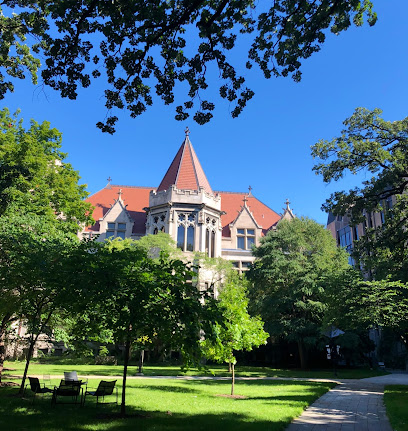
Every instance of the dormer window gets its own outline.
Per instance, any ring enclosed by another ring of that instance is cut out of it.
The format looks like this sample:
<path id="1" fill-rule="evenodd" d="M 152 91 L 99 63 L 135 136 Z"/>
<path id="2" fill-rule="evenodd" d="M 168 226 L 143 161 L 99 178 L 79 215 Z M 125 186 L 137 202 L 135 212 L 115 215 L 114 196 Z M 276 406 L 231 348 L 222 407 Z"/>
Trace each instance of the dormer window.
<path id="1" fill-rule="evenodd" d="M 121 223 L 107 222 L 106 238 L 113 238 L 118 237 L 124 239 L 125 239 L 126 233 L 126 223 Z"/>
<path id="2" fill-rule="evenodd" d="M 237 229 L 237 248 L 240 249 L 247 250 L 251 250 L 253 245 L 255 244 L 255 229 L 250 229 L 240 228 L 242 229 Z"/>

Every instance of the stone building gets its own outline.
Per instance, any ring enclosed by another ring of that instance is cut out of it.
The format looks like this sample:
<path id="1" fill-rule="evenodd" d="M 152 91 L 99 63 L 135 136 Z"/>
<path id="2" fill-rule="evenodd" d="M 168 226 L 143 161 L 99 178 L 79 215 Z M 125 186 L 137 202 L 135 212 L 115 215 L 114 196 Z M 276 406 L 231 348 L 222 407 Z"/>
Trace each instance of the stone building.
<path id="1" fill-rule="evenodd" d="M 185 138 L 158 187 L 146 187 L 119 185 L 112 185 L 110 178 L 106 187 L 89 197 L 89 201 L 95 208 L 93 214 L 96 223 L 86 228 L 81 234 L 85 237 L 93 237 L 97 235 L 99 241 L 114 237 L 138 239 L 144 235 L 162 232 L 168 233 L 177 243 L 177 245 L 187 256 L 197 251 L 203 252 L 210 257 L 222 257 L 230 261 L 241 272 L 245 271 L 254 260 L 251 250 L 253 245 L 258 246 L 261 238 L 283 218 L 290 219 L 294 217 L 287 200 L 282 216 L 253 196 L 251 186 L 247 192 L 234 192 L 216 191 L 212 189 L 191 143 L 187 128 Z"/>

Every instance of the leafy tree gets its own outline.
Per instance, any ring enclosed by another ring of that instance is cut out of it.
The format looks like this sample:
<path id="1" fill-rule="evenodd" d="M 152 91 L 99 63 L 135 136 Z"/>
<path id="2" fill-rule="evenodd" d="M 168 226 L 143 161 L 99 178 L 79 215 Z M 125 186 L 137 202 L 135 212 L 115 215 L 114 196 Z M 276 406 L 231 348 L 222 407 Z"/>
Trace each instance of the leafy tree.
<path id="1" fill-rule="evenodd" d="M 329 231 L 311 219 L 301 218 L 288 221 L 283 220 L 261 240 L 260 246 L 254 249 L 254 254 L 257 259 L 248 274 L 249 279 L 253 282 L 250 292 L 251 305 L 253 310 L 260 314 L 265 323 L 266 330 L 274 337 L 284 337 L 289 341 L 297 343 L 302 370 L 307 367 L 307 350 L 312 346 L 316 346 L 321 336 L 321 326 L 326 308 L 324 297 L 325 289 L 349 268 L 347 254 L 344 250 L 337 248 L 336 243 Z"/>
<path id="2" fill-rule="evenodd" d="M 87 196 L 84 186 L 78 184 L 79 176 L 65 160 L 66 154 L 61 152 L 61 134 L 46 122 L 39 124 L 32 120 L 28 130 L 24 129 L 22 119 L 18 119 L 18 112 L 12 117 L 6 108 L 0 112 L 0 224 L 3 234 L 1 249 L 1 264 L 3 273 L 8 275 L 1 278 L 0 289 L 0 357 L 0 379 L 3 366 L 5 350 L 4 344 L 6 332 L 14 321 L 22 317 L 22 308 L 25 298 L 29 298 L 29 280 L 34 274 L 24 269 L 24 261 L 31 262 L 32 269 L 34 256 L 30 243 L 40 246 L 45 234 L 55 235 L 56 231 L 62 240 L 77 234 L 79 223 L 91 223 L 91 206 L 82 200 Z M 6 236 L 15 233 L 22 242 L 14 243 Z M 32 286 L 32 295 L 38 287 L 39 279 Z M 17 286 L 24 286 L 23 295 Z M 27 240 L 23 240 L 24 231 L 27 235 Z M 44 248 L 50 243 L 46 242 Z M 39 253 L 36 258 L 41 258 Z M 38 272 L 35 277 L 40 277 Z M 58 260 L 59 256 L 53 257 Z"/>
<path id="3" fill-rule="evenodd" d="M 18 112 L 12 116 L 6 108 L 0 111 L 0 216 L 19 213 L 38 215 L 46 219 L 49 223 L 57 225 L 62 231 L 77 233 L 79 223 L 92 223 L 91 205 L 83 200 L 88 196 L 85 185 L 78 185 L 79 175 L 65 159 L 68 155 L 61 152 L 61 134 L 57 129 L 51 128 L 47 121 L 40 124 L 32 120 L 28 131 L 24 129 L 23 120 L 18 117 Z"/>
<path id="4" fill-rule="evenodd" d="M 176 242 L 172 239 L 170 235 L 163 232 L 158 232 L 157 234 L 144 236 L 138 240 L 135 246 L 144 250 L 148 253 L 150 257 L 158 259 L 162 252 L 172 257 L 172 258 L 183 259 L 184 255 L 181 250 L 177 247 Z"/>
<path id="5" fill-rule="evenodd" d="M 3 285 L 2 290 L 13 303 L 12 308 L 7 304 L 5 309 L 0 305 L 0 310 L 4 323 L 8 317 L 8 323 L 18 319 L 24 325 L 27 335 L 26 340 L 27 344 L 26 365 L 19 393 L 23 393 L 26 376 L 35 345 L 40 335 L 45 334 L 51 335 L 51 329 L 59 311 L 69 303 L 71 294 L 69 287 L 75 283 L 71 280 L 75 273 L 74 268 L 70 267 L 68 257 L 72 249 L 76 247 L 79 241 L 75 235 L 68 236 L 54 227 L 54 230 L 38 216 L 18 216 L 8 223 L 2 218 L 0 229 L 0 277 Z"/>
<path id="6" fill-rule="evenodd" d="M 265 344 L 269 335 L 263 329 L 263 323 L 259 317 L 251 317 L 248 312 L 248 300 L 246 292 L 246 287 L 247 283 L 245 278 L 240 278 L 235 269 L 229 268 L 224 277 L 222 284 L 219 289 L 218 304 L 223 320 L 222 324 L 218 323 L 214 323 L 214 338 L 208 338 L 202 341 L 203 351 L 205 356 L 218 362 L 225 362 L 232 365 L 232 375 L 231 396 L 234 396 L 235 380 L 235 368 L 236 362 L 235 351 L 250 351 L 255 347 Z"/>
<path id="7" fill-rule="evenodd" d="M 2 4 L 0 43 L 1 52 L 0 67 L 11 77 L 24 78 L 27 70 L 36 82 L 40 55 L 45 56 L 45 66 L 41 72 L 44 83 L 59 91 L 62 97 L 77 99 L 78 86 L 87 87 L 104 73 L 107 82 L 105 93 L 105 104 L 108 110 L 127 109 L 133 118 L 141 114 L 153 103 L 153 91 L 167 104 L 174 103 L 174 87 L 182 81 L 188 85 L 184 104 L 176 106 L 176 120 L 184 120 L 195 107 L 194 120 L 202 125 L 213 117 L 214 103 L 201 97 L 208 84 L 208 72 L 215 63 L 221 77 L 220 96 L 233 104 L 231 115 L 237 117 L 254 94 L 245 84 L 245 78 L 239 74 L 227 54 L 250 34 L 251 38 L 246 63 L 248 70 L 257 63 L 266 78 L 291 75 L 295 81 L 300 81 L 302 61 L 318 51 L 324 42 L 327 29 L 336 34 L 348 29 L 352 23 L 362 25 L 365 17 L 372 26 L 377 20 L 370 0 L 275 0 L 269 7 L 250 0 L 161 0 L 153 2 L 120 0 L 107 1 L 89 0 L 78 2 L 67 0 L 41 2 L 32 0 L 4 0 Z M 105 122 L 97 125 L 104 131 L 113 133 L 117 117 L 111 114 Z M 13 84 L 1 74 L 0 98 L 13 89 Z M 31 35 L 40 42 L 31 45 L 24 40 Z"/>
<path id="8" fill-rule="evenodd" d="M 406 246 L 408 239 L 408 176 L 408 117 L 399 121 L 389 122 L 381 118 L 381 110 L 377 109 L 371 111 L 359 107 L 352 116 L 344 121 L 345 128 L 340 136 L 329 141 L 321 140 L 312 147 L 312 156 L 319 160 L 313 170 L 323 177 L 324 182 L 338 181 L 348 172 L 355 174 L 363 172 L 369 175 L 369 179 L 363 181 L 361 186 L 347 191 L 334 192 L 323 206 L 323 210 L 330 211 L 336 215 L 348 215 L 351 219 L 351 224 L 356 225 L 365 221 L 366 212 L 383 212 L 384 220 L 383 226 L 375 228 L 367 226 L 365 234 L 356 244 L 355 251 L 356 257 L 368 272 L 370 270 L 376 280 L 383 279 L 389 276 L 394 280 L 408 281 L 407 269 L 408 261 L 408 250 Z M 395 195 L 396 201 L 392 208 L 387 207 L 387 200 Z"/>
<path id="9" fill-rule="evenodd" d="M 151 259 L 146 251 L 140 248 L 132 241 L 115 240 L 105 244 L 93 243 L 93 252 L 88 255 L 85 271 L 88 271 L 88 292 L 83 302 L 86 306 L 88 320 L 100 329 L 105 329 L 112 332 L 112 341 L 124 343 L 125 349 L 121 413 L 124 417 L 126 410 L 126 380 L 128 363 L 132 346 L 142 338 L 152 340 L 159 339 L 170 348 L 181 350 L 185 362 L 198 362 L 201 357 L 200 338 L 203 331 L 210 336 L 212 331 L 209 322 L 215 319 L 216 314 L 212 307 L 212 299 L 207 297 L 204 302 L 205 294 L 201 292 L 190 282 L 194 274 L 188 265 L 179 260 L 172 260 L 162 254 L 160 259 Z"/>
<path id="10" fill-rule="evenodd" d="M 408 347 L 408 285 L 399 281 L 384 280 L 374 281 L 368 281 L 357 277 L 352 280 L 348 280 L 347 284 L 347 288 L 337 289 L 339 288 L 330 289 L 328 293 L 329 310 L 328 315 L 333 323 L 343 328 L 347 329 L 358 330 L 362 328 L 367 329 L 374 327 L 384 327 L 393 330 L 406 347 Z"/>

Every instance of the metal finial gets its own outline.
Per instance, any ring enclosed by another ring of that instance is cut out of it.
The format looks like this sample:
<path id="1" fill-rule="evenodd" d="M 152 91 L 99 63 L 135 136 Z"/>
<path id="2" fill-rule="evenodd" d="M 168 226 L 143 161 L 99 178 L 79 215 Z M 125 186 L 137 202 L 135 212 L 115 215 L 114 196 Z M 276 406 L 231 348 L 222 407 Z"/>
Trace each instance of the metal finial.
<path id="1" fill-rule="evenodd" d="M 186 127 L 185 132 L 185 136 L 188 137 L 190 133 L 190 131 L 188 127 Z"/>
<path id="2" fill-rule="evenodd" d="M 119 199 L 122 199 L 122 189 L 119 189 L 119 192 L 117 193 L 119 197 Z"/>
<path id="3" fill-rule="evenodd" d="M 290 202 L 288 198 L 287 198 L 285 202 L 286 208 L 287 209 L 289 209 L 289 206 Z"/>
<path id="4" fill-rule="evenodd" d="M 249 185 L 248 187 L 249 193 L 250 196 L 251 194 L 252 188 L 253 187 Z"/>
<path id="5" fill-rule="evenodd" d="M 112 180 L 113 179 L 109 176 L 107 180 L 109 184 L 110 184 Z"/>

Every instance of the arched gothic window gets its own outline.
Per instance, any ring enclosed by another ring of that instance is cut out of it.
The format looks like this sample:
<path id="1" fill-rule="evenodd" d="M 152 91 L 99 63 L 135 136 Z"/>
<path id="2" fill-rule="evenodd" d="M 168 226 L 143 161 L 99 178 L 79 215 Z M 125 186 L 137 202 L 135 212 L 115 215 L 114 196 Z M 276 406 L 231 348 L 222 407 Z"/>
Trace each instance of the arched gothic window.
<path id="1" fill-rule="evenodd" d="M 207 217 L 206 220 L 206 224 L 205 249 L 205 254 L 209 257 L 215 257 L 215 251 L 216 231 L 217 221 L 213 218 Z"/>
<path id="2" fill-rule="evenodd" d="M 196 215 L 193 213 L 179 213 L 177 221 L 178 226 L 177 235 L 177 247 L 184 251 L 194 251 L 195 233 L 195 225 Z"/>
<path id="3" fill-rule="evenodd" d="M 157 234 L 159 232 L 165 232 L 166 218 L 166 214 L 164 213 L 157 213 L 159 214 L 154 214 L 151 219 L 151 231 L 153 234 Z"/>

